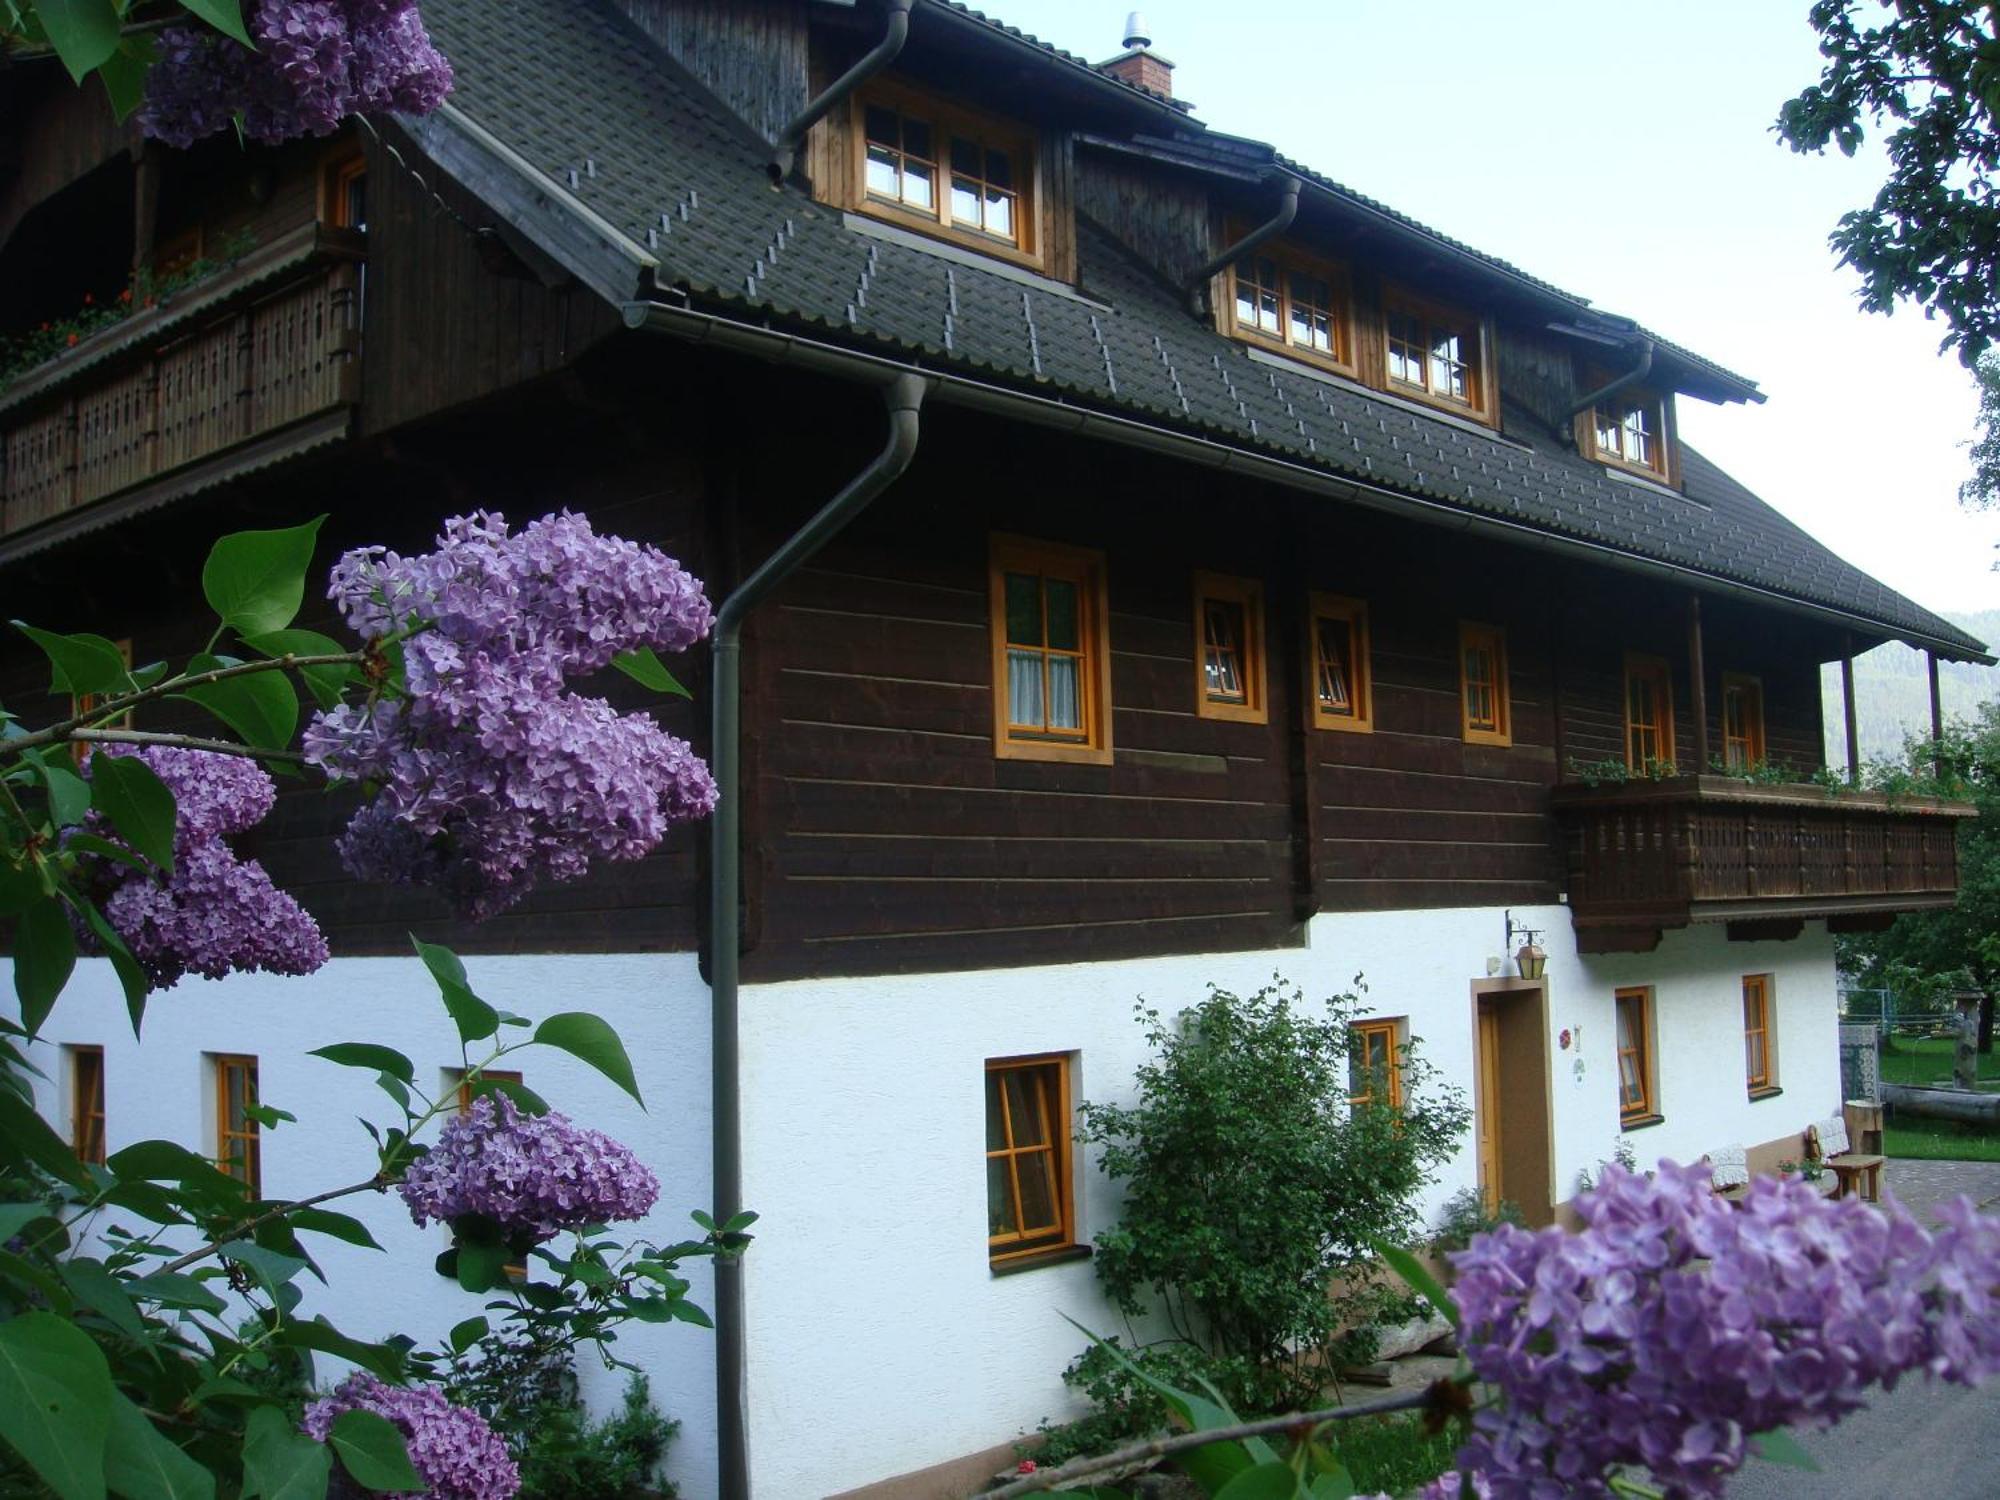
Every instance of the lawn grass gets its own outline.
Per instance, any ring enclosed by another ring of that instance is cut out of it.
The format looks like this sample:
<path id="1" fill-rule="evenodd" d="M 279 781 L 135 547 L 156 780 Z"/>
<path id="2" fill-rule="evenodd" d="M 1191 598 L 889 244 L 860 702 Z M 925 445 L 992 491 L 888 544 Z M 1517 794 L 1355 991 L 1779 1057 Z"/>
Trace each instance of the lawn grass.
<path id="1" fill-rule="evenodd" d="M 2000 1161 L 2000 1134 L 1987 1132 L 1974 1125 L 1963 1125 L 1957 1122 L 1926 1119 L 1911 1119 L 1907 1123 L 1885 1126 L 1883 1134 L 1883 1154 L 1890 1157 L 1967 1161 Z"/>
<path id="2" fill-rule="evenodd" d="M 1458 1441 L 1452 1432 L 1426 1434 L 1421 1416 L 1395 1416 L 1358 1418 L 1333 1424 L 1326 1436 L 1348 1470 L 1358 1493 L 1407 1494 L 1450 1469 Z"/>
<path id="3" fill-rule="evenodd" d="M 1884 1082 L 1921 1086 L 1951 1082 L 1956 1043 L 1951 1039 L 1891 1037 L 1880 1054 L 1881 1077 Z M 1993 1052 L 1977 1057 L 1977 1078 L 1982 1088 L 2000 1089 L 2000 1047 Z"/>

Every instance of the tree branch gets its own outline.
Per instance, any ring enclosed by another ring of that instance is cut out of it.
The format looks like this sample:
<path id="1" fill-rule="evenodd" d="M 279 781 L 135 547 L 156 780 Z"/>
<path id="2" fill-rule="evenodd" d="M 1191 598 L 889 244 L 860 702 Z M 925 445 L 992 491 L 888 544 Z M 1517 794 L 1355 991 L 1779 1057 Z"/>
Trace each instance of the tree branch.
<path id="1" fill-rule="evenodd" d="M 67 736 L 71 742 L 151 745 L 211 752 L 298 765 L 306 764 L 305 756 L 297 752 L 259 749 L 242 743 L 160 732 L 80 729 Z"/>
<path id="2" fill-rule="evenodd" d="M 76 732 L 86 725 L 122 715 L 138 704 L 189 688 L 205 686 L 237 676 L 260 672 L 332 665 L 366 665 L 366 652 L 311 655 L 286 654 L 168 678 L 153 686 L 102 700 L 89 709 L 39 731 L 0 742 L 0 750 L 11 753 L 79 738 Z"/>
<path id="3" fill-rule="evenodd" d="M 1293 1413 L 1196 1432 L 1177 1433 L 1093 1457 L 1080 1458 L 1058 1468 L 1038 1471 L 981 1494 L 981 1500 L 1002 1500 L 1065 1487 L 1081 1479 L 1222 1442 L 1284 1433 L 1329 1422 L 1430 1406 L 1435 1401 L 1435 1386 L 1373 1401 L 1303 1413 Z"/>
<path id="4" fill-rule="evenodd" d="M 171 1273 L 178 1272 L 214 1253 L 223 1246 L 243 1238 L 262 1225 L 297 1210 L 367 1190 L 381 1190 L 389 1184 L 377 1173 L 360 1182 L 275 1206 L 240 1224 L 228 1238 L 214 1241 L 180 1256 L 159 1268 L 160 1272 Z"/>

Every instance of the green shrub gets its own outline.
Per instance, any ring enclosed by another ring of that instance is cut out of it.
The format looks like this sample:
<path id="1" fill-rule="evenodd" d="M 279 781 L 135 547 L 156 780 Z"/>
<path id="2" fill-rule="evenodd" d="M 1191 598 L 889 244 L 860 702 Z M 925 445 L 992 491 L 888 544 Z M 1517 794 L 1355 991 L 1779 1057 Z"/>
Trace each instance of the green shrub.
<path id="1" fill-rule="evenodd" d="M 1353 994 L 1310 1006 L 1296 987 L 1274 984 L 1243 998 L 1218 989 L 1172 1023 L 1142 1002 L 1136 1012 L 1155 1054 L 1137 1073 L 1134 1105 L 1081 1104 L 1078 1139 L 1100 1148 L 1100 1167 L 1126 1190 L 1121 1222 L 1096 1237 L 1095 1269 L 1107 1294 L 1128 1317 L 1159 1311 L 1181 1341 L 1254 1372 L 1238 1410 L 1265 1412 L 1311 1403 L 1331 1370 L 1372 1358 L 1376 1326 L 1411 1316 L 1412 1299 L 1374 1275 L 1373 1240 L 1407 1244 L 1422 1237 L 1411 1200 L 1456 1148 L 1470 1117 L 1461 1092 L 1443 1087 L 1412 1045 L 1400 1049 L 1402 1103 L 1349 1106 L 1351 1021 L 1360 1003 Z"/>
<path id="2" fill-rule="evenodd" d="M 1031 1451 L 1039 1465 L 1056 1466 L 1078 1456 L 1099 1454 L 1152 1435 L 1171 1425 L 1166 1401 L 1104 1346 L 1093 1344 L 1063 1371 L 1063 1382 L 1089 1399 L 1094 1409 L 1083 1417 L 1059 1425 L 1045 1420 L 1040 1427 L 1041 1445 L 1020 1444 L 1024 1456 Z M 1225 1403 L 1237 1411 L 1262 1410 L 1260 1371 L 1246 1359 L 1214 1357 L 1195 1343 L 1169 1340 L 1128 1351 L 1127 1357 L 1151 1377 L 1182 1390 L 1201 1391 L 1205 1383 L 1224 1398 Z M 1114 1335 L 1105 1344 L 1119 1348 L 1120 1340 Z"/>
<path id="3" fill-rule="evenodd" d="M 1325 1438 L 1347 1469 L 1357 1493 L 1409 1494 L 1451 1468 L 1460 1437 L 1454 1428 L 1430 1432 L 1421 1416 L 1395 1416 L 1351 1419 L 1327 1428 Z"/>
<path id="4" fill-rule="evenodd" d="M 1442 1255 L 1465 1249 L 1476 1236 L 1503 1224 L 1526 1227 L 1518 1206 L 1502 1199 L 1492 1215 L 1486 1211 L 1483 1195 L 1476 1188 L 1466 1188 L 1450 1197 L 1443 1206 L 1432 1242 L 1433 1252 Z"/>

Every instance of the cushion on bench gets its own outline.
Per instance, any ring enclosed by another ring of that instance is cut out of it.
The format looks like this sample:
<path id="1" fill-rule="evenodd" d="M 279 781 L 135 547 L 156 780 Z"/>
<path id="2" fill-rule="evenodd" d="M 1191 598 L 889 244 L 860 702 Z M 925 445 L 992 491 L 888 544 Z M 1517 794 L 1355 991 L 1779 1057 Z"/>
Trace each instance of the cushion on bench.
<path id="1" fill-rule="evenodd" d="M 1711 1170 L 1713 1187 L 1718 1191 L 1747 1186 L 1749 1179 L 1746 1148 L 1741 1145 L 1728 1145 L 1711 1150 L 1707 1155 Z"/>

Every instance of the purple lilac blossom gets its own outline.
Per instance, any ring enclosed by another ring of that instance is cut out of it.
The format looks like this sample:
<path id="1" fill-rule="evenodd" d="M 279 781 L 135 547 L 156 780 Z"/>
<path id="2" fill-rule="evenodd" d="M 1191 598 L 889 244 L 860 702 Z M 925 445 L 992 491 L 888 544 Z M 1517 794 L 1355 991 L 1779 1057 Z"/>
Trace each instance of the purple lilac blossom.
<path id="1" fill-rule="evenodd" d="M 327 961 L 328 948 L 312 917 L 275 885 L 257 861 L 240 859 L 224 840 L 257 824 L 273 807 L 276 785 L 262 768 L 244 757 L 150 745 L 134 752 L 173 793 L 177 809 L 172 873 L 102 862 L 104 873 L 118 883 L 101 905 L 105 916 L 142 966 L 153 988 L 168 988 L 190 971 L 215 979 L 237 970 L 258 970 L 291 975 L 311 973 Z M 116 839 L 115 830 L 95 819 L 92 831 Z M 127 753 L 109 746 L 98 748 L 92 756 Z"/>
<path id="2" fill-rule="evenodd" d="M 503 1442 L 476 1412 L 451 1404 L 438 1390 L 428 1387 L 393 1387 L 364 1372 L 356 1372 L 334 1389 L 331 1395 L 306 1406 L 302 1429 L 311 1438 L 325 1443 L 336 1418 L 350 1410 L 366 1410 L 387 1419 L 404 1435 L 411 1463 L 428 1488 L 413 1500 L 511 1500 L 521 1485 L 519 1473 Z"/>
<path id="3" fill-rule="evenodd" d="M 596 859 L 633 860 L 654 849 L 672 825 L 701 817 L 714 807 L 715 787 L 700 757 L 643 713 L 619 714 L 606 702 L 565 691 L 568 679 L 601 671 L 619 654 L 640 649 L 681 652 L 708 633 L 712 614 L 699 582 L 656 548 L 594 534 L 586 518 L 564 511 L 511 531 L 502 515 L 483 513 L 447 521 L 435 552 L 407 559 L 379 547 L 347 552 L 334 567 L 329 594 L 352 629 L 373 640 L 420 625 L 402 644 L 407 696 L 318 713 L 302 741 L 307 760 L 337 779 L 366 783 L 373 793 L 339 841 L 343 862 L 357 878 L 437 886 L 466 914 L 483 919 L 514 903 L 542 880 L 573 881 Z"/>
<path id="4" fill-rule="evenodd" d="M 1464 1347 L 1473 1371 L 1504 1398 L 1479 1412 L 1459 1464 L 1478 1473 L 1496 1500 L 1555 1495 L 1610 1496 L 1609 1476 L 1628 1466 L 1649 1471 L 1673 1495 L 1714 1496 L 1744 1460 L 1749 1436 L 1798 1423 L 1828 1425 L 1861 1406 L 1866 1389 L 1917 1371 L 1968 1385 L 2000 1369 L 2000 1221 L 1978 1215 L 1964 1198 L 1943 1210 L 1941 1227 L 1928 1232 L 1892 1199 L 1882 1212 L 1854 1198 L 1829 1202 L 1804 1182 L 1758 1179 L 1738 1207 L 1712 1194 L 1708 1169 L 1663 1162 L 1653 1178 L 1609 1167 L 1599 1187 L 1576 1200 L 1582 1230 L 1497 1228 L 1454 1256 Z"/>
<path id="5" fill-rule="evenodd" d="M 329 135 L 350 114 L 390 109 L 423 115 L 436 109 L 452 86 L 451 67 L 432 45 L 413 0 L 256 0 L 244 17 L 255 51 L 209 27 L 183 24 L 164 28 L 157 39 L 157 60 L 149 72 L 142 121 L 146 133 L 178 148 L 240 122 L 246 137 L 269 145 L 297 137 Z"/>
<path id="6" fill-rule="evenodd" d="M 410 1167 L 398 1189 L 418 1226 L 476 1215 L 495 1221 L 506 1234 L 546 1239 L 565 1229 L 643 1217 L 658 1200 L 658 1179 L 628 1148 L 598 1132 L 580 1127 L 558 1112 L 526 1117 L 504 1095 L 476 1099 L 468 1111 L 446 1123 L 434 1148 Z"/>

